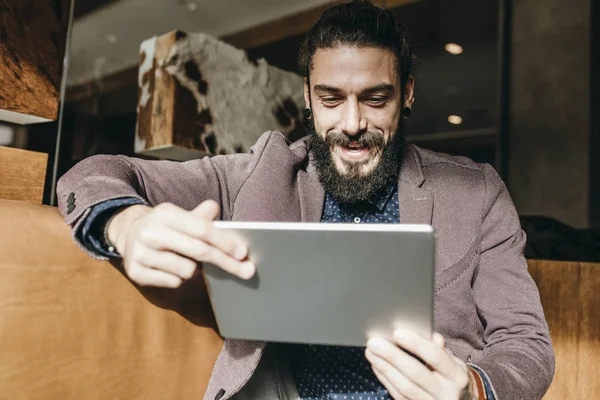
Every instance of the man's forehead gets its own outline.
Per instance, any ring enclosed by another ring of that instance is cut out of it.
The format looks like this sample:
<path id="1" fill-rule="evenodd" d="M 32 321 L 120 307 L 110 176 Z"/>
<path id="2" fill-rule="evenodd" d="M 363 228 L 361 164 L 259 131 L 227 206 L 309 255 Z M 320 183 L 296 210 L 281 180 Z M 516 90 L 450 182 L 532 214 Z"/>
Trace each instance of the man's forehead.
<path id="1" fill-rule="evenodd" d="M 394 86 L 398 85 L 396 59 L 394 53 L 386 49 L 371 47 L 338 46 L 333 48 L 318 49 L 315 53 L 312 60 L 312 68 L 310 73 L 311 85 L 321 85 L 340 88 L 351 87 L 356 90 L 361 90 L 385 84 Z"/>

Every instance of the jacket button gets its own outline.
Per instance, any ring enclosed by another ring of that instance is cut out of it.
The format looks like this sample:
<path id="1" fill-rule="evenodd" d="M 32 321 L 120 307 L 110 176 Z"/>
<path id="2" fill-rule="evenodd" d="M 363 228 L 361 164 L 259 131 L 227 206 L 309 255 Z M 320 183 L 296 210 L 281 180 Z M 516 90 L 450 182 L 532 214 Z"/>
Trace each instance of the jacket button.
<path id="1" fill-rule="evenodd" d="M 219 400 L 225 395 L 226 391 L 224 389 L 220 389 L 216 395 L 215 398 L 215 400 Z"/>

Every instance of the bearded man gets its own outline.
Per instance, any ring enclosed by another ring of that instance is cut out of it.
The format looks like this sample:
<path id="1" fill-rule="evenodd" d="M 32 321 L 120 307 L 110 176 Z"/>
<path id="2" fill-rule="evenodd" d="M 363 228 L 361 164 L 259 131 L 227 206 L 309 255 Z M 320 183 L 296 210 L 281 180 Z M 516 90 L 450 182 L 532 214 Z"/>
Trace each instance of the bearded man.
<path id="1" fill-rule="evenodd" d="M 79 243 L 95 258 L 121 258 L 128 277 L 140 285 L 175 288 L 193 276 L 202 262 L 210 262 L 243 279 L 252 278 L 256 268 L 248 258 L 248 248 L 236 238 L 213 227 L 212 220 L 379 223 L 431 223 L 437 232 L 435 279 L 435 334 L 429 340 L 409 331 L 396 331 L 393 343 L 372 338 L 364 348 L 270 344 L 227 339 L 213 371 L 205 399 L 406 399 L 541 398 L 551 383 L 554 371 L 554 355 L 537 289 L 528 271 L 523 253 L 525 241 L 513 203 L 502 180 L 491 166 L 418 148 L 405 142 L 405 122 L 412 112 L 415 82 L 413 53 L 404 27 L 390 13 L 364 0 L 356 0 L 327 10 L 307 35 L 298 58 L 305 80 L 305 117 L 309 122 L 310 135 L 290 145 L 281 132 L 266 132 L 247 154 L 226 155 L 187 162 L 146 161 L 120 156 L 93 156 L 77 165 L 62 178 L 58 185 L 59 206 Z"/>

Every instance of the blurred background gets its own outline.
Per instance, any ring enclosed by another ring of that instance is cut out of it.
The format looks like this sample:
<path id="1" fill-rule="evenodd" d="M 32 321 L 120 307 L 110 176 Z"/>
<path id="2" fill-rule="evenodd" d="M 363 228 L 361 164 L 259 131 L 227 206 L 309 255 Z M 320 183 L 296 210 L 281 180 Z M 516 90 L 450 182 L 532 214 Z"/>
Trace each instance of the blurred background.
<path id="1" fill-rule="evenodd" d="M 63 107 L 36 121 L 0 117 L 0 145 L 48 154 L 42 202 L 52 203 L 55 180 L 81 159 L 98 153 L 135 155 L 148 158 L 188 159 L 212 154 L 244 151 L 259 133 L 255 125 L 245 126 L 252 108 L 256 114 L 272 114 L 277 126 L 267 126 L 262 130 L 281 128 L 293 138 L 302 135 L 296 57 L 303 35 L 332 2 L 324 0 L 114 0 L 56 0 L 55 11 L 39 10 L 39 18 L 56 18 L 58 29 L 48 37 L 65 56 L 53 81 L 54 93 Z M 415 108 L 408 129 L 409 140 L 420 146 L 493 164 L 506 181 L 521 216 L 546 216 L 576 228 L 600 228 L 600 161 L 593 156 L 600 148 L 600 4 L 593 0 L 377 0 L 376 4 L 391 9 L 410 30 L 419 60 Z M 4 0 L 3 6 L 19 18 L 21 1 Z M 23 101 L 17 114 L 41 115 L 26 109 L 33 102 Z M 0 85 L 9 85 L 14 74 L 4 71 Z M 10 109 L 9 99 L 0 99 L 0 109 Z M 229 86 L 221 79 L 225 71 L 231 77 Z M 226 93 L 221 104 L 212 93 Z M 157 138 L 159 125 L 168 137 Z M 256 102 L 256 92 L 269 99 Z M 187 139 L 181 137 L 183 131 L 192 131 Z M 30 4 L 28 19 L 35 12 Z"/>

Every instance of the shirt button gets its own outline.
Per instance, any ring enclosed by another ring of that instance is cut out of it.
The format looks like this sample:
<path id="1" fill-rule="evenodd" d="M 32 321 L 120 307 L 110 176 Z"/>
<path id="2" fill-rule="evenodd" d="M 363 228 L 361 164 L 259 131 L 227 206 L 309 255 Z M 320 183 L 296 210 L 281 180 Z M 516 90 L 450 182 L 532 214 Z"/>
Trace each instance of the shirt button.
<path id="1" fill-rule="evenodd" d="M 361 219 L 359 217 L 355 217 L 354 219 L 354 223 L 358 223 L 357 224 L 361 222 Z"/>

